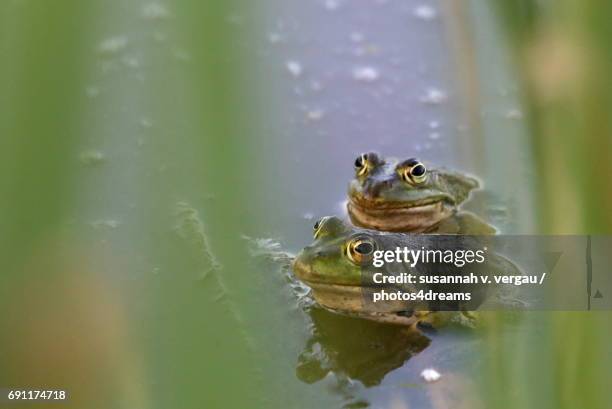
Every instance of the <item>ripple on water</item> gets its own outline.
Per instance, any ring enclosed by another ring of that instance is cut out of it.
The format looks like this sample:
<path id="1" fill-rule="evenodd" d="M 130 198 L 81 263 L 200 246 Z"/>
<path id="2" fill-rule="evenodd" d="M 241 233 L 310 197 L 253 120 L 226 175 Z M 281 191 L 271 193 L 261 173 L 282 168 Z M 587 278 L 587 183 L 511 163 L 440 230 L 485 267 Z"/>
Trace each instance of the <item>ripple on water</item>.
<path id="1" fill-rule="evenodd" d="M 352 42 L 359 43 L 363 41 L 365 37 L 363 33 L 359 32 L 353 32 L 350 34 L 350 38 Z"/>
<path id="2" fill-rule="evenodd" d="M 271 44 L 277 44 L 282 42 L 284 40 L 283 39 L 282 35 L 276 32 L 269 32 L 267 36 L 268 42 Z"/>
<path id="3" fill-rule="evenodd" d="M 95 229 L 115 229 L 120 226 L 121 222 L 117 220 L 113 219 L 100 219 L 102 220 L 97 220 L 90 222 L 90 225 Z"/>
<path id="4" fill-rule="evenodd" d="M 142 17 L 149 20 L 156 20 L 163 19 L 169 16 L 169 13 L 167 9 L 163 4 L 159 3 L 150 3 L 143 6 L 142 11 Z"/>
<path id="5" fill-rule="evenodd" d="M 437 16 L 437 11 L 432 7 L 428 5 L 420 5 L 413 9 L 413 15 L 417 18 L 424 21 L 429 21 L 434 20 Z"/>
<path id="6" fill-rule="evenodd" d="M 79 154 L 79 160 L 83 165 L 88 166 L 94 166 L 103 164 L 106 160 L 105 155 L 101 151 L 93 150 L 87 150 L 89 151 L 84 151 Z"/>
<path id="7" fill-rule="evenodd" d="M 128 44 L 128 40 L 126 36 L 122 35 L 111 37 L 104 40 L 100 43 L 98 48 L 101 54 L 114 54 L 126 48 Z"/>
<path id="8" fill-rule="evenodd" d="M 321 120 L 324 116 L 324 111 L 320 109 L 311 109 L 313 110 L 309 110 L 306 114 L 307 119 L 310 121 L 315 122 Z"/>
<path id="9" fill-rule="evenodd" d="M 505 117 L 506 119 L 515 120 L 519 120 L 523 118 L 523 116 L 522 112 L 518 109 L 511 109 L 506 112 Z"/>
<path id="10" fill-rule="evenodd" d="M 427 368 L 421 372 L 421 376 L 425 381 L 429 383 L 438 381 L 441 377 L 441 375 L 439 372 L 432 368 Z"/>
<path id="11" fill-rule="evenodd" d="M 121 60 L 124 65 L 130 68 L 137 68 L 140 66 L 140 62 L 139 61 L 136 57 L 132 56 L 126 56 L 121 59 Z"/>
<path id="12" fill-rule="evenodd" d="M 331 11 L 334 10 L 338 9 L 340 5 L 340 2 L 337 0 L 324 0 L 323 4 L 326 9 Z"/>
<path id="13" fill-rule="evenodd" d="M 86 90 L 85 90 L 87 97 L 92 98 L 92 99 L 97 97 L 100 93 L 100 89 L 96 86 L 92 86 L 94 85 L 86 87 Z"/>
<path id="14" fill-rule="evenodd" d="M 204 225 L 197 211 L 186 202 L 178 202 L 175 207 L 175 213 L 177 221 L 175 226 L 175 230 L 181 238 L 192 243 L 198 250 L 202 257 L 203 267 L 202 278 L 206 277 L 211 272 L 216 272 L 223 267 L 212 252 L 207 235 L 205 234 Z M 222 281 L 218 278 L 219 284 L 221 291 L 226 291 Z"/>
<path id="15" fill-rule="evenodd" d="M 428 88 L 425 93 L 420 99 L 420 101 L 427 104 L 436 105 L 442 104 L 448 100 L 448 95 L 444 91 L 437 88 Z"/>
<path id="16" fill-rule="evenodd" d="M 371 66 L 362 66 L 353 68 L 353 77 L 356 81 L 367 82 L 373 82 L 379 79 L 380 75 L 379 71 L 375 68 Z"/>
<path id="17" fill-rule="evenodd" d="M 146 118 L 141 118 L 139 122 L 142 128 L 150 128 L 153 126 L 153 122 L 148 118 L 144 117 Z"/>
<path id="18" fill-rule="evenodd" d="M 298 61 L 292 60 L 286 62 L 286 67 L 290 74 L 295 77 L 299 77 L 302 73 L 303 71 L 303 67 Z"/>

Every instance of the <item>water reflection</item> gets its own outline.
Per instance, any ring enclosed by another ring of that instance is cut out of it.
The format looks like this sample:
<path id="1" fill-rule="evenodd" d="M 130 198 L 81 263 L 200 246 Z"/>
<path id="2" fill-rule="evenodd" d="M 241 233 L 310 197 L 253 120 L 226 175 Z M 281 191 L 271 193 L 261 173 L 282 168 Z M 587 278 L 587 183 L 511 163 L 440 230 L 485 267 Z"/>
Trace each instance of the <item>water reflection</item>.
<path id="1" fill-rule="evenodd" d="M 267 279 L 262 285 L 278 297 L 275 302 L 290 306 L 292 320 L 291 324 L 282 324 L 285 334 L 293 331 L 305 335 L 293 351 L 296 378 L 305 385 L 314 387 L 305 389 L 314 392 L 310 399 L 327 398 L 338 399 L 333 407 L 353 408 L 372 407 L 401 407 L 409 403 L 410 407 L 427 408 L 454 407 L 454 403 L 462 399 L 468 401 L 463 407 L 477 407 L 470 378 L 464 374 L 478 372 L 478 352 L 482 346 L 479 338 L 474 336 L 473 331 L 460 327 L 447 327 L 443 332 L 422 334 L 407 327 L 381 323 L 334 313 L 316 305 L 307 286 L 296 280 L 291 270 L 291 264 L 295 256 L 292 252 L 286 251 L 279 241 L 267 238 L 257 239 L 246 237 L 251 256 L 260 263 L 259 267 Z M 442 380 L 430 384 L 423 381 L 420 373 L 431 366 L 443 375 Z M 277 303 L 277 308 L 271 308 L 267 314 L 284 314 Z M 268 338 L 261 339 L 262 345 L 267 345 Z"/>
<path id="2" fill-rule="evenodd" d="M 312 334 L 299 357 L 296 372 L 299 379 L 309 384 L 317 382 L 331 374 L 341 383 L 354 380 L 360 381 L 366 387 L 379 385 L 386 374 L 402 365 L 413 356 L 427 347 L 430 341 L 427 337 L 406 327 L 384 324 L 359 318 L 348 317 L 332 313 L 314 305 L 309 309 L 308 314 L 312 321 Z"/>

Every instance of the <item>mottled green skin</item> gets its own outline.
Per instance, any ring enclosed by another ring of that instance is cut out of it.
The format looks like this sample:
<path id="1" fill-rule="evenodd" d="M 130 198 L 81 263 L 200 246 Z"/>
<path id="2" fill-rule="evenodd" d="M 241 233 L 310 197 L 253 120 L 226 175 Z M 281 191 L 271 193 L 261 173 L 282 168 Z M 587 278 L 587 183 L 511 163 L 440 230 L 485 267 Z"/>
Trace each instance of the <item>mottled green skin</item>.
<path id="1" fill-rule="evenodd" d="M 414 319 L 398 316 L 394 314 L 382 314 L 369 306 L 363 303 L 363 278 L 364 271 L 363 267 L 350 260 L 347 254 L 347 247 L 351 240 L 357 237 L 368 236 L 384 247 L 394 245 L 389 241 L 394 239 L 393 235 L 388 236 L 384 233 L 355 228 L 346 224 L 337 217 L 325 217 L 319 222 L 320 226 L 315 231 L 315 238 L 312 244 L 304 248 L 296 257 L 293 263 L 293 270 L 298 278 L 310 287 L 316 301 L 325 308 L 338 312 L 387 322 L 397 320 L 408 325 L 414 323 Z"/>
<path id="2" fill-rule="evenodd" d="M 361 172 L 357 169 L 356 176 L 350 183 L 348 193 L 349 200 L 347 209 L 352 222 L 357 226 L 384 231 L 405 232 L 421 232 L 447 234 L 494 234 L 496 229 L 469 212 L 459 211 L 458 207 L 469 197 L 471 191 L 480 187 L 477 179 L 457 172 L 433 168 L 428 169 L 421 183 L 411 183 L 402 177 L 402 171 L 405 167 L 405 161 L 401 162 L 394 159 L 384 159 L 374 153 L 369 153 L 370 160 L 367 172 Z"/>
<path id="3" fill-rule="evenodd" d="M 361 286 L 361 267 L 354 264 L 346 255 L 346 242 L 352 235 L 356 235 L 359 230 L 350 227 L 334 216 L 322 219 L 320 228 L 315 232 L 315 240 L 311 245 L 307 246 L 299 253 L 294 262 L 294 270 L 299 278 L 306 282 L 329 283 L 331 284 Z"/>
<path id="4" fill-rule="evenodd" d="M 356 238 L 367 238 L 374 243 L 377 249 L 394 249 L 398 247 L 420 248 L 427 245 L 433 240 L 446 240 L 451 249 L 458 245 L 474 248 L 482 246 L 477 238 L 468 237 L 420 235 L 382 232 L 352 227 L 335 217 L 325 217 L 319 224 L 313 243 L 302 250 L 294 260 L 293 269 L 297 277 L 312 288 L 315 300 L 324 307 L 339 312 L 361 316 L 375 320 L 409 325 L 421 320 L 422 316 L 428 314 L 418 305 L 412 305 L 407 308 L 406 302 L 364 303 L 364 291 L 374 290 L 370 278 L 373 273 L 389 268 L 393 273 L 411 272 L 419 273 L 407 265 L 395 263 L 378 268 L 373 267 L 371 263 L 359 264 L 351 260 L 347 255 L 347 245 Z M 504 268 L 515 268 L 504 259 L 492 254 L 486 263 L 481 266 L 483 271 Z M 397 290 L 416 290 L 408 284 L 392 285 Z M 465 307 L 476 308 L 486 295 L 480 294 L 480 298 Z M 446 321 L 452 314 L 443 314 Z M 421 314 L 412 312 L 421 310 Z"/>

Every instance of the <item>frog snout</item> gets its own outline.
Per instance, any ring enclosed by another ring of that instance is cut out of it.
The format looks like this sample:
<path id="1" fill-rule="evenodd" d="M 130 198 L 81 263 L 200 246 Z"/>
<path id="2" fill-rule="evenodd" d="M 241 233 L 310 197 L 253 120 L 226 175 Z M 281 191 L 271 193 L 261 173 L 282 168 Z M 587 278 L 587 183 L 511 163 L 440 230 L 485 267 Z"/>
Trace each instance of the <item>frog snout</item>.
<path id="1" fill-rule="evenodd" d="M 378 198 L 383 190 L 391 188 L 392 182 L 391 180 L 386 180 L 382 181 L 378 181 L 367 186 L 367 187 L 364 191 L 364 196 L 371 199 Z"/>

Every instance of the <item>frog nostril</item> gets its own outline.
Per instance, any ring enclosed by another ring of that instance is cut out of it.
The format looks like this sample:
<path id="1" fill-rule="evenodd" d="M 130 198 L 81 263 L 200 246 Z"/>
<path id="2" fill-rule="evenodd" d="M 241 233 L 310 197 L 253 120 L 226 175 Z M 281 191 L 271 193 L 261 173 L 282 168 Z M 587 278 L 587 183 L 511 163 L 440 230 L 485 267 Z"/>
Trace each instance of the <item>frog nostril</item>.
<path id="1" fill-rule="evenodd" d="M 381 181 L 375 184 L 371 185 L 369 191 L 368 190 L 369 195 L 373 198 L 376 198 L 380 196 L 382 191 L 389 188 L 391 185 L 391 181 L 387 180 L 383 181 Z"/>
<path id="2" fill-rule="evenodd" d="M 378 196 L 380 189 L 378 189 L 375 185 L 371 185 L 364 189 L 364 196 L 367 198 L 374 198 Z"/>

